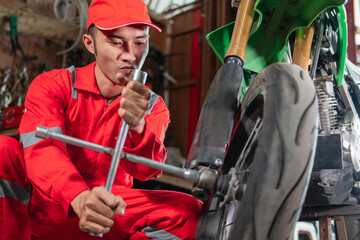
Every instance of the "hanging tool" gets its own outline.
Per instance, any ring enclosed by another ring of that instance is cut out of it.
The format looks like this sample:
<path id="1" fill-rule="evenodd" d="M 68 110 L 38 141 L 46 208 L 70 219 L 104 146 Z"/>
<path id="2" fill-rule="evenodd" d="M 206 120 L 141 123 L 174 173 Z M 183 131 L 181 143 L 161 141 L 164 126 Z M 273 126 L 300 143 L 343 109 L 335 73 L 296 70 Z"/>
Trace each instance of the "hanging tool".
<path id="1" fill-rule="evenodd" d="M 9 86 L 9 81 L 11 74 L 11 68 L 7 68 L 5 71 L 4 76 L 1 87 L 0 88 L 0 108 L 4 108 L 8 107 L 12 100 L 12 96 L 10 92 L 8 90 Z"/>
<path id="2" fill-rule="evenodd" d="M 21 53 L 23 58 L 22 60 L 25 62 L 35 60 L 39 57 L 35 56 L 29 56 L 31 57 L 26 56 L 26 55 L 21 46 L 19 43 L 18 39 L 17 22 L 17 16 L 15 15 L 8 15 L 7 18 L 10 24 L 10 39 L 13 53 L 16 57 L 16 53 L 18 49 Z"/>
<path id="3" fill-rule="evenodd" d="M 21 60 L 17 65 L 13 64 L 13 72 L 18 72 L 14 68 L 18 68 L 20 72 L 17 77 L 11 89 L 7 89 L 10 91 L 5 97 L 5 102 L 4 106 L 7 107 L 12 103 L 15 103 L 16 106 L 21 106 L 23 103 L 26 91 L 28 87 L 28 77 L 26 63 L 30 61 L 36 60 L 39 58 L 36 56 L 27 56 L 19 43 L 17 25 L 18 19 L 16 15 L 10 15 L 6 17 L 10 24 L 10 36 L 11 46 L 14 57 L 14 63 L 17 56 L 17 51 L 19 50 L 21 54 Z M 15 73 L 11 75 L 15 77 Z"/>
<path id="4" fill-rule="evenodd" d="M 10 24 L 10 38 L 11 42 L 12 50 L 15 56 L 16 54 L 17 49 L 19 49 L 23 56 L 24 58 L 25 56 L 25 54 L 21 46 L 18 41 L 17 23 L 17 16 L 15 15 L 11 15 L 7 17 L 9 18 L 8 19 Z"/>
<path id="5" fill-rule="evenodd" d="M 16 100 L 15 105 L 15 106 L 19 106 L 23 105 L 25 98 L 26 92 L 28 88 L 28 84 L 29 76 L 28 78 L 27 68 L 25 64 L 22 65 L 24 65 L 23 68 L 20 73 L 19 73 L 14 85 L 13 86 L 11 90 L 11 91 L 15 96 L 14 95 L 14 100 Z"/>

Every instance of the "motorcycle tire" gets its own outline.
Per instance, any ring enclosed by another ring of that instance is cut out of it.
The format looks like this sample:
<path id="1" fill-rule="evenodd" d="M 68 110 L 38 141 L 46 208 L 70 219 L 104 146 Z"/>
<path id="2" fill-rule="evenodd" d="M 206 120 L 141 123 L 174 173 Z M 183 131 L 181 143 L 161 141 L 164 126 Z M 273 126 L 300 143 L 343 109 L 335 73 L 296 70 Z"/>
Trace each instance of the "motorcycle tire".
<path id="1" fill-rule="evenodd" d="M 222 205 L 220 222 L 217 239 L 248 240 L 262 240 L 267 239 L 280 240 L 291 239 L 295 225 L 299 218 L 305 197 L 314 159 L 318 129 L 318 110 L 317 99 L 313 83 L 307 72 L 296 65 L 285 63 L 276 63 L 267 67 L 257 75 L 247 91 L 241 104 L 241 120 L 237 126 L 228 150 L 224 163 L 221 170 L 221 174 L 226 174 L 235 166 L 239 182 L 235 184 L 246 186 L 242 194 L 236 193 L 233 200 Z M 250 145 L 248 139 L 260 118 L 262 123 L 256 138 Z M 247 154 L 244 155 L 244 147 L 247 148 Z M 240 195 L 243 195 L 240 199 L 235 199 Z"/>

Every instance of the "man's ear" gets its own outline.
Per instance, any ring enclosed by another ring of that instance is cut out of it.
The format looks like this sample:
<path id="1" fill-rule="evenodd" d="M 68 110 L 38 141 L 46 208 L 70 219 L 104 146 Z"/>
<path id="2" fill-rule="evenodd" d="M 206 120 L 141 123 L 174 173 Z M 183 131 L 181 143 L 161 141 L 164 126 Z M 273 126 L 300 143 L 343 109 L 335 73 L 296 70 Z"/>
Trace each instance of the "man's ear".
<path id="1" fill-rule="evenodd" d="M 95 42 L 91 35 L 87 34 L 84 34 L 82 39 L 85 46 L 89 52 L 95 55 L 95 45 L 94 47 Z"/>

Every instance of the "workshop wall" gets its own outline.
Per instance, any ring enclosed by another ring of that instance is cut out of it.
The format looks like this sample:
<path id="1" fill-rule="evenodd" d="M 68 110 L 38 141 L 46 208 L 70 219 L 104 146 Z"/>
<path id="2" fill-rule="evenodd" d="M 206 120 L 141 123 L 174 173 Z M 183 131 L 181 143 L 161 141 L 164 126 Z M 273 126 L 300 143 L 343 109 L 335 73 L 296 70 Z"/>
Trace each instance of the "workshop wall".
<path id="1" fill-rule="evenodd" d="M 51 18 L 55 18 L 55 15 L 53 9 L 54 0 L 10 0 L 12 1 L 4 0 L 0 0 L 0 6 L 16 10 L 19 10 L 36 14 L 49 17 Z"/>
<path id="2" fill-rule="evenodd" d="M 183 156 L 187 155 L 189 144 L 188 136 L 195 130 L 199 108 L 198 102 L 199 92 L 198 88 L 200 81 L 199 75 L 200 53 L 199 49 L 200 45 L 199 36 L 201 29 L 202 20 L 196 20 L 196 16 L 200 15 L 200 9 L 194 9 L 178 15 L 168 21 L 168 39 L 170 46 L 170 53 L 167 57 L 168 70 L 172 77 L 176 78 L 177 84 L 169 84 L 169 107 L 171 114 L 171 123 L 169 127 L 168 139 L 170 145 L 179 147 Z M 195 116 L 191 117 L 193 111 Z"/>
<path id="3" fill-rule="evenodd" d="M 168 54 L 166 58 L 167 62 L 167 69 L 171 75 L 177 80 L 177 84 L 169 84 L 169 107 L 171 114 L 171 122 L 168 133 L 168 146 L 176 146 L 180 148 L 182 156 L 186 157 L 191 145 L 196 127 L 202 104 L 212 80 L 221 64 L 211 49 L 206 41 L 205 36 L 212 31 L 232 21 L 236 14 L 236 10 L 232 9 L 229 1 L 203 0 L 200 5 L 196 5 L 191 9 L 175 16 L 167 21 L 166 25 L 167 33 L 167 48 Z"/>
<path id="4" fill-rule="evenodd" d="M 51 69 L 61 67 L 63 57 L 55 55 L 56 52 L 60 51 L 61 47 L 57 44 L 45 39 L 33 36 L 27 36 L 19 35 L 18 42 L 25 55 L 24 57 L 18 47 L 14 53 L 11 45 L 9 32 L 1 31 L 0 34 L 0 75 L 4 77 L 5 70 L 11 69 L 11 73 L 8 86 L 12 86 L 10 90 L 13 97 L 12 101 L 8 106 L 14 106 L 19 105 L 15 96 L 18 95 L 25 94 L 28 85 L 31 81 L 34 78 L 43 71 L 47 71 Z M 29 78 L 24 80 L 27 82 L 21 82 L 18 86 L 18 88 L 14 88 L 15 84 L 19 79 L 20 72 L 23 72 L 25 67 Z"/>
<path id="5" fill-rule="evenodd" d="M 56 54 L 66 48 L 70 43 L 57 32 L 66 32 L 70 24 L 61 22 L 55 18 L 52 0 L 16 0 L 10 1 L 0 0 L 0 87 L 1 104 L 0 109 L 1 119 L 0 124 L 2 129 L 9 129 L 10 132 L 1 132 L 1 134 L 7 134 L 16 137 L 16 128 L 19 122 L 23 108 L 24 99 L 29 85 L 34 78 L 42 72 L 66 66 L 73 55 L 80 56 L 84 65 L 91 58 L 82 56 L 78 53 L 70 52 L 66 54 Z M 70 33 L 77 26 L 72 23 Z M 53 28 L 52 32 L 46 32 L 48 28 Z"/>

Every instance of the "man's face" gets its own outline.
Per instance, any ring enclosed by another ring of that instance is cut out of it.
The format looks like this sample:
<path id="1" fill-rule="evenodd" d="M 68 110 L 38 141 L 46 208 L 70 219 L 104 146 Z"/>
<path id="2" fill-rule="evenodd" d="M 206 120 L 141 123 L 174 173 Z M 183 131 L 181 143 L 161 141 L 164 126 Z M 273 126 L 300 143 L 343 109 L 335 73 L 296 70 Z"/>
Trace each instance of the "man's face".
<path id="1" fill-rule="evenodd" d="M 132 69 L 139 68 L 139 64 L 142 64 L 142 59 L 146 57 L 148 46 L 148 42 L 149 36 L 148 31 L 148 27 L 144 25 L 130 25 L 111 30 L 96 30 L 94 37 L 94 43 L 96 62 L 101 72 L 111 81 L 116 84 L 125 85 L 130 77 Z"/>

